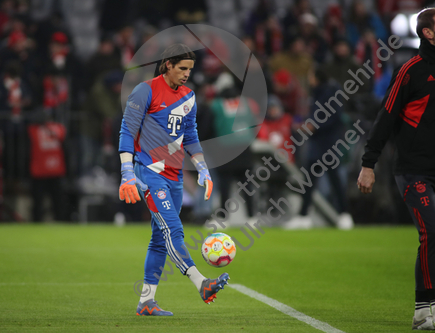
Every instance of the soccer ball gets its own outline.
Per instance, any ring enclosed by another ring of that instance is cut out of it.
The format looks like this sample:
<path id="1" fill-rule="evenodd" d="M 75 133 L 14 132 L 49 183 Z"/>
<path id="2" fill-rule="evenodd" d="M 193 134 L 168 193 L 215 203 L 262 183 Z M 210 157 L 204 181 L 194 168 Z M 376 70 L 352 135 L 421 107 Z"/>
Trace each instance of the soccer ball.
<path id="1" fill-rule="evenodd" d="M 223 267 L 228 265 L 234 259 L 236 252 L 236 248 L 234 243 L 230 236 L 223 233 L 213 233 L 205 239 L 201 249 L 202 255 L 205 261 L 210 265 L 216 267 Z"/>

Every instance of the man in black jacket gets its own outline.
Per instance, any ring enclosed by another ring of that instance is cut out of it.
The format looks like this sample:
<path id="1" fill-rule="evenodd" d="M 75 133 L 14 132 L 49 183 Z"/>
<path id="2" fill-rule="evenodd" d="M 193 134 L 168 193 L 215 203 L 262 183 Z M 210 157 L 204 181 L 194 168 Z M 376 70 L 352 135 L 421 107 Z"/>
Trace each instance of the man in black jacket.
<path id="1" fill-rule="evenodd" d="M 415 302 L 415 311 L 412 328 L 416 330 L 434 330 L 435 297 L 435 153 L 435 8 L 428 8 L 418 14 L 416 30 L 421 42 L 418 55 L 412 58 L 400 68 L 395 71 L 388 90 L 382 103 L 382 108 L 378 114 L 370 133 L 362 160 L 362 168 L 357 183 L 358 187 L 362 193 L 371 193 L 375 179 L 373 169 L 389 136 L 394 133 L 396 144 L 394 171 L 396 182 L 404 200 L 408 207 L 415 225 L 419 232 L 420 245 L 415 268 L 416 291 Z"/>

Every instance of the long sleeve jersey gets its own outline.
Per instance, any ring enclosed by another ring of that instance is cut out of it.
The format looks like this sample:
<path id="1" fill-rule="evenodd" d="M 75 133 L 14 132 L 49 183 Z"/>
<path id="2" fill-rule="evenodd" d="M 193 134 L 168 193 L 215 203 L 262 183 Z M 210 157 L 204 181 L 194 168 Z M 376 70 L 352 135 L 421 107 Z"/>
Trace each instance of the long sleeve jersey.
<path id="1" fill-rule="evenodd" d="M 382 108 L 379 112 L 370 133 L 365 149 L 365 153 L 362 158 L 362 166 L 373 168 L 391 134 L 395 137 L 396 151 L 394 161 L 394 174 L 412 174 L 435 175 L 435 46 L 431 45 L 427 40 L 423 40 L 419 50 L 419 55 L 415 56 L 394 72 L 389 87 L 382 103 Z"/>
<path id="2" fill-rule="evenodd" d="M 194 91 L 182 85 L 176 90 L 172 90 L 161 75 L 153 79 L 138 84 L 129 96 L 125 110 L 120 132 L 119 153 L 128 152 L 135 155 L 135 161 L 143 164 L 150 170 L 159 174 L 171 180 L 182 181 L 182 171 L 184 160 L 184 149 L 190 155 L 201 153 L 202 149 L 199 142 L 196 126 L 196 114 L 197 110 Z"/>

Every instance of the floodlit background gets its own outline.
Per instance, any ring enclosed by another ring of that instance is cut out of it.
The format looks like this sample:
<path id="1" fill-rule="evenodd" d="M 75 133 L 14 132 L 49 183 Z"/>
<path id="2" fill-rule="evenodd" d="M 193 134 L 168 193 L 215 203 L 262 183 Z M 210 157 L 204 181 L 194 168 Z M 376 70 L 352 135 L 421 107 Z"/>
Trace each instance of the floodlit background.
<path id="1" fill-rule="evenodd" d="M 414 31 L 416 14 L 432 1 L 416 0 L 391 1 L 351 0 L 257 0 L 158 1 L 118 0 L 1 0 L 0 9 L 0 221 L 67 221 L 72 223 L 94 221 L 117 222 L 150 220 L 145 205 L 128 206 L 118 200 L 119 171 L 120 165 L 117 150 L 119 129 L 123 107 L 120 101 L 121 81 L 133 55 L 150 37 L 167 28 L 182 24 L 206 24 L 223 29 L 238 37 L 250 48 L 262 67 L 268 87 L 270 112 L 265 125 L 257 139 L 270 142 L 274 147 L 282 147 L 284 141 L 294 134 L 309 113 L 314 97 L 309 77 L 313 70 L 319 68 L 340 86 L 350 78 L 348 70 L 356 71 L 369 59 L 376 71 L 342 107 L 343 131 L 359 119 L 363 128 L 368 131 L 379 107 L 394 68 L 416 54 L 419 42 Z M 388 143 L 376 168 L 376 182 L 374 192 L 367 196 L 361 195 L 355 185 L 365 141 L 365 135 L 341 158 L 339 171 L 346 188 L 340 195 L 348 198 L 349 210 L 357 224 L 379 223 L 410 224 L 411 220 L 397 190 L 391 173 L 393 149 Z M 210 51 L 204 49 L 197 52 L 198 59 L 188 85 L 197 93 L 199 138 L 205 140 L 221 135 L 216 123 L 216 103 L 223 102 L 228 111 L 232 108 L 225 101 L 239 95 L 243 86 Z M 186 171 L 183 222 L 203 223 L 234 189 L 230 184 L 243 179 L 246 168 L 254 171 L 264 153 L 251 147 L 227 168 L 212 170 L 215 189 L 212 203 L 206 206 L 195 183 L 196 175 Z M 290 173 L 276 173 L 253 197 L 251 203 L 232 220 L 243 220 L 268 208 L 264 203 L 271 197 L 278 195 L 288 196 L 293 205 L 286 218 L 296 215 L 301 199 L 282 185 Z M 386 43 L 392 34 L 402 37 L 403 44 L 379 69 L 376 53 L 379 39 Z M 322 177 L 318 187 L 319 192 L 334 207 L 338 202 L 326 177 Z M 309 149 L 307 145 L 296 152 L 291 161 L 298 168 L 306 164 Z M 318 225 L 327 223 L 328 219 L 319 214 Z"/>

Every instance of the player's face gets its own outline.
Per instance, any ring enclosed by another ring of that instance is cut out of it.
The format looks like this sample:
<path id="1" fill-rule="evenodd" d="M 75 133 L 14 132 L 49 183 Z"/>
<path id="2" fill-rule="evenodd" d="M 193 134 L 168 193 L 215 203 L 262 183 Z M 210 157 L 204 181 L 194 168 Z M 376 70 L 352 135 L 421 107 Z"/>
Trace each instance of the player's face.
<path id="1" fill-rule="evenodd" d="M 168 83 L 171 88 L 174 89 L 185 84 L 190 75 L 192 69 L 194 65 L 194 60 L 182 60 L 173 66 L 169 61 L 167 65 L 168 71 L 166 72 L 166 76 L 169 82 Z"/>

